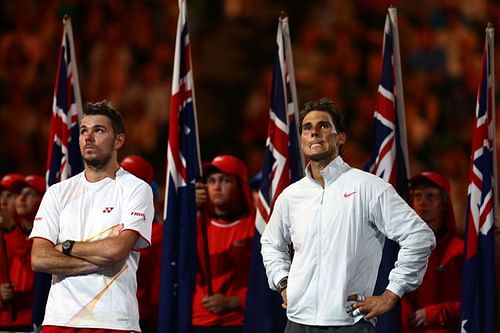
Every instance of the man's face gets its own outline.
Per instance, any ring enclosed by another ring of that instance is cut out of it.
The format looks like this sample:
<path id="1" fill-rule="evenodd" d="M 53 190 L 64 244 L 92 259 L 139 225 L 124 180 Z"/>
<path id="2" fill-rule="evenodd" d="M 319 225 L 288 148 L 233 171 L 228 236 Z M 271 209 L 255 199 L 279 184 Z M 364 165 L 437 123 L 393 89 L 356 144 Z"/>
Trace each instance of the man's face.
<path id="1" fill-rule="evenodd" d="M 120 134 L 116 135 L 112 127 L 111 120 L 107 117 L 103 115 L 87 115 L 82 120 L 80 126 L 80 132 L 79 141 L 82 158 L 88 166 L 94 167 L 99 169 L 107 165 L 115 152 L 123 145 L 124 139 L 124 134 Z"/>
<path id="2" fill-rule="evenodd" d="M 208 196 L 210 201 L 219 213 L 227 213 L 236 209 L 240 209 L 242 196 L 240 190 L 237 176 L 217 172 L 212 174 L 207 177 L 207 186 Z"/>
<path id="3" fill-rule="evenodd" d="M 339 154 L 339 146 L 345 142 L 345 133 L 337 133 L 337 132 L 332 119 L 329 113 L 322 111 L 311 111 L 303 119 L 301 127 L 301 141 L 304 154 L 309 160 L 316 161 L 331 161 Z"/>
<path id="4" fill-rule="evenodd" d="M 443 223 L 444 202 L 439 188 L 431 186 L 417 186 L 412 192 L 412 206 L 417 213 L 431 228 L 435 232 L 440 229 Z"/>
<path id="5" fill-rule="evenodd" d="M 10 216 L 15 216 L 15 206 L 16 198 L 17 194 L 8 190 L 5 190 L 5 189 L 0 191 L 0 207 L 4 212 Z"/>
<path id="6" fill-rule="evenodd" d="M 16 211 L 19 216 L 24 217 L 32 220 L 35 216 L 39 206 L 42 199 L 42 195 L 32 188 L 27 186 L 23 188 L 17 197 L 15 203 Z"/>

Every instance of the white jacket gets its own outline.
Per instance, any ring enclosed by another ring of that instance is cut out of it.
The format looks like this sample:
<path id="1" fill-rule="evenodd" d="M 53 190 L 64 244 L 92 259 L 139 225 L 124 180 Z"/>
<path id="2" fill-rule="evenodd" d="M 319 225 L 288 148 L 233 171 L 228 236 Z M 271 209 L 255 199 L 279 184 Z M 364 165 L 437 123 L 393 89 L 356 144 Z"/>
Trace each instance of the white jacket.
<path id="1" fill-rule="evenodd" d="M 376 176 L 351 167 L 343 161 L 341 157 L 337 157 L 321 173 L 325 184 L 324 188 L 310 176 L 310 169 L 306 167 L 306 177 L 287 187 L 277 199 L 269 222 L 261 239 L 263 259 L 271 289 L 277 289 L 276 285 L 281 278 L 288 276 L 287 296 L 288 300 L 287 316 L 292 321 L 306 325 L 335 326 L 351 325 L 363 317 L 354 318 L 346 313 L 347 295 L 354 294 L 372 295 L 377 277 L 385 236 L 399 243 L 400 249 L 395 267 L 390 274 L 387 289 L 400 296 L 417 288 L 422 281 L 426 268 L 428 257 L 435 245 L 435 238 L 432 231 L 422 219 L 407 205 L 390 184 Z M 294 255 L 291 263 L 288 248 L 293 243 Z"/>

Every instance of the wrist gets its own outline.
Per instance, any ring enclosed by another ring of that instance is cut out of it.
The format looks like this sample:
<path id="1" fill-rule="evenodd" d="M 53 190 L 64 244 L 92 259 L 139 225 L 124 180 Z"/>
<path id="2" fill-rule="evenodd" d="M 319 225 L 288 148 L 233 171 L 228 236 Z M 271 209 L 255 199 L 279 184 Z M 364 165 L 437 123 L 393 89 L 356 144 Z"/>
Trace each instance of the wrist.
<path id="1" fill-rule="evenodd" d="M 281 292 L 287 288 L 288 277 L 284 277 L 278 282 L 277 287 L 280 294 L 283 293 Z"/>
<path id="2" fill-rule="evenodd" d="M 75 241 L 73 240 L 67 240 L 63 242 L 61 246 L 62 246 L 62 253 L 67 256 L 71 256 L 71 254 Z"/>

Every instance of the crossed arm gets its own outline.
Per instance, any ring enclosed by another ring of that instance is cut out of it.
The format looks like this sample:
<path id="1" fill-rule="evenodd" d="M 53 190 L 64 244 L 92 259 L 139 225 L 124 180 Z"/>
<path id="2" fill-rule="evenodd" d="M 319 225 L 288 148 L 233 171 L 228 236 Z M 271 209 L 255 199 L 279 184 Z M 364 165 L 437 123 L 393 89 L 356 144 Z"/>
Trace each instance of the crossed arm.
<path id="1" fill-rule="evenodd" d="M 140 235 L 130 230 L 121 231 L 122 226 L 117 226 L 111 235 L 107 238 L 94 241 L 82 242 L 75 242 L 71 252 L 71 256 L 63 255 L 60 243 L 54 246 L 50 241 L 36 237 L 33 241 L 31 259 L 31 263 L 33 271 L 45 272 L 51 274 L 55 274 L 71 276 L 92 273 L 101 271 L 121 261 L 129 254 Z"/>

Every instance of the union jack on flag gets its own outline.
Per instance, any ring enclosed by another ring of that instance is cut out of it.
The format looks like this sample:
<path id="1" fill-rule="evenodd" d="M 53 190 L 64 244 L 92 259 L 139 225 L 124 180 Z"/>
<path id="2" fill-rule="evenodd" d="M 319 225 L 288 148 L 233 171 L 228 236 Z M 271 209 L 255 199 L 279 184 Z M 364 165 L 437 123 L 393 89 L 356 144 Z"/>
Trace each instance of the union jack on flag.
<path id="1" fill-rule="evenodd" d="M 46 178 L 47 186 L 69 178 L 83 170 L 83 162 L 79 147 L 79 122 L 82 112 L 82 104 L 80 92 L 71 21 L 66 15 L 63 20 L 63 31 L 55 83 L 48 148 Z M 35 327 L 39 327 L 43 320 L 46 302 L 50 286 L 51 274 L 38 272 L 35 276 L 34 293 L 32 308 L 32 321 Z"/>
<path id="2" fill-rule="evenodd" d="M 194 90 L 189 39 L 187 21 L 186 1 L 180 0 L 172 84 L 172 91 L 170 109 L 166 180 L 166 189 L 161 278 L 158 332 L 170 332 L 187 333 L 191 331 L 192 295 L 194 290 L 197 265 L 195 182 L 201 174 L 196 112 L 195 107 Z"/>
<path id="3" fill-rule="evenodd" d="M 365 167 L 367 171 L 380 177 L 393 185 L 400 194 L 406 193 L 409 176 L 409 168 L 404 105 L 402 79 L 397 24 L 397 13 L 395 7 L 390 7 L 386 16 L 382 53 L 381 77 L 376 100 L 376 109 L 374 113 L 374 132 L 375 144 L 372 151 L 371 159 Z M 375 296 L 383 293 L 387 286 L 389 273 L 393 268 L 400 247 L 393 241 L 386 238 L 374 292 Z M 400 315 L 399 306 L 395 308 L 384 315 L 379 316 L 376 327 L 377 332 L 400 332 Z"/>
<path id="4" fill-rule="evenodd" d="M 465 250 L 462 286 L 461 312 L 462 332 L 469 332 L 483 333 L 496 332 L 496 324 L 495 259 L 494 222 L 496 214 L 495 201 L 498 195 L 496 188 L 495 133 L 494 67 L 493 63 L 494 53 L 494 29 L 490 25 L 486 30 L 486 37 L 482 63 L 481 76 L 478 91 L 472 140 L 465 233 Z"/>
<path id="5" fill-rule="evenodd" d="M 269 289 L 260 249 L 260 239 L 269 219 L 275 200 L 285 187 L 303 177 L 304 165 L 303 158 L 299 146 L 297 110 L 298 110 L 288 23 L 288 19 L 284 17 L 279 19 L 277 35 L 277 45 L 273 75 L 271 97 L 271 104 L 268 127 L 268 136 L 265 149 L 261 184 L 257 201 L 256 224 L 256 231 L 253 247 L 252 259 L 245 312 L 244 332 L 274 332 L 283 331 L 286 321 L 286 316 L 281 307 L 281 298 L 279 294 Z"/>
<path id="6" fill-rule="evenodd" d="M 69 17 L 65 16 L 63 20 L 63 33 L 55 82 L 52 112 L 48 150 L 46 180 L 48 186 L 75 175 L 83 170 L 83 163 L 79 147 L 79 122 L 82 112 L 82 107 L 75 54 L 71 21 Z"/>

